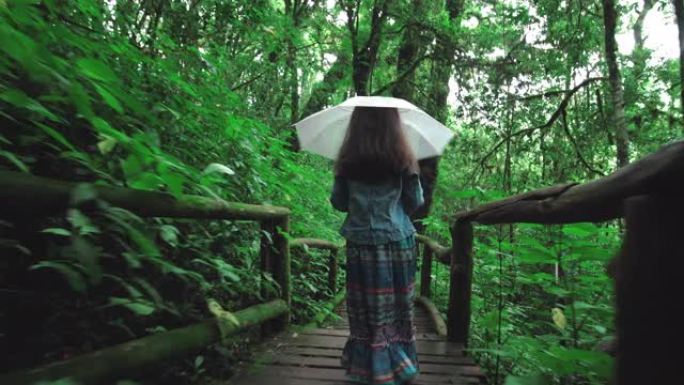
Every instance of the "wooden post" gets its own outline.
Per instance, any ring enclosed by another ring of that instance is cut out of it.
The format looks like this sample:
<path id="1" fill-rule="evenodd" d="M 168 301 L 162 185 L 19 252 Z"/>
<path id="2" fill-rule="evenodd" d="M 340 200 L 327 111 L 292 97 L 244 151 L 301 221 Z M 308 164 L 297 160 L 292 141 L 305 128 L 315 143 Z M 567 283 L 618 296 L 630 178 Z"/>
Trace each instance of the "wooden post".
<path id="1" fill-rule="evenodd" d="M 329 289 L 333 297 L 336 293 L 336 286 L 338 266 L 338 249 L 330 249 L 329 261 L 328 284 Z"/>
<path id="2" fill-rule="evenodd" d="M 281 292 L 281 297 L 290 308 L 291 306 L 291 267 L 290 248 L 288 242 L 287 234 L 289 231 L 289 215 L 283 217 L 275 223 L 274 243 L 273 268 L 273 274 L 275 281 L 279 284 Z M 280 318 L 276 320 L 274 325 L 277 330 L 282 330 L 287 327 L 290 321 L 290 311 Z"/>
<path id="3" fill-rule="evenodd" d="M 427 244 L 423 244 L 423 255 L 421 267 L 421 281 L 420 296 L 427 298 L 431 298 L 431 283 L 432 261 L 432 256 L 433 254 L 431 248 Z"/>
<path id="4" fill-rule="evenodd" d="M 684 313 L 684 303 L 681 299 L 682 285 L 684 278 L 684 244 L 682 240 L 682 219 L 684 215 L 684 204 L 679 193 L 670 196 L 656 195 L 630 198 L 625 201 L 626 225 L 627 230 L 622 250 L 615 264 L 615 273 L 617 308 L 616 315 L 617 344 L 616 385 L 669 384 L 680 382 L 675 379 L 681 377 L 681 351 L 684 341 L 681 331 L 680 314 Z"/>
<path id="5" fill-rule="evenodd" d="M 272 258 L 273 238 L 275 231 L 272 221 L 264 221 L 260 222 L 261 237 L 260 250 L 260 268 L 262 273 L 272 273 L 273 270 L 272 265 Z M 260 289 L 262 297 L 265 301 L 268 297 L 268 292 L 265 285 L 262 280 L 261 288 Z"/>
<path id="6" fill-rule="evenodd" d="M 472 260 L 473 232 L 472 222 L 465 220 L 457 219 L 451 230 L 453 247 L 452 251 L 450 269 L 451 273 L 449 299 L 447 318 L 447 323 L 448 333 L 447 337 L 449 341 L 463 343 L 467 348 L 470 322 L 470 312 L 472 274 L 473 265 Z"/>
<path id="7" fill-rule="evenodd" d="M 291 282 L 290 278 L 291 270 L 291 263 L 289 246 L 287 237 L 283 233 L 289 232 L 289 216 L 285 216 L 278 220 L 265 220 L 261 222 L 261 265 L 262 271 L 271 274 L 275 282 L 279 285 L 280 296 L 290 308 L 291 304 Z M 262 331 L 267 333 L 282 330 L 290 323 L 290 314 L 289 312 L 274 321 L 266 323 L 262 326 Z M 265 300 L 268 293 L 262 285 L 262 295 Z"/>

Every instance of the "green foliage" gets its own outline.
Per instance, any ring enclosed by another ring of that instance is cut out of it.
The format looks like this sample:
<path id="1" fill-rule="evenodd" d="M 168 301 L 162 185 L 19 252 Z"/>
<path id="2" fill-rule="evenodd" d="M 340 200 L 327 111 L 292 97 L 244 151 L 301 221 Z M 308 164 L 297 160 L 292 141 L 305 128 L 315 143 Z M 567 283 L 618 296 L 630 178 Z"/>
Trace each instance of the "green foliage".
<path id="1" fill-rule="evenodd" d="M 337 240 L 341 216 L 328 207 L 331 162 L 291 150 L 293 131 L 290 124 L 306 111 L 330 106 L 352 94 L 353 50 L 370 38 L 373 0 L 358 2 L 358 32 L 350 32 L 342 2 L 241 0 L 168 1 L 0 0 L 0 168 L 62 179 L 259 204 L 283 205 L 293 209 L 290 235 Z M 393 93 L 392 82 L 406 80 L 413 91 L 413 103 L 430 112 L 442 113 L 458 135 L 441 159 L 431 215 L 422 221 L 429 235 L 449 245 L 449 223 L 455 213 L 482 203 L 546 185 L 592 179 L 615 169 L 615 142 L 606 81 L 595 80 L 571 96 L 562 111 L 557 109 L 570 90 L 586 78 L 604 76 L 601 4 L 554 0 L 486 3 L 468 2 L 417 2 L 391 1 L 368 88 Z M 262 234 L 253 222 L 142 219 L 99 200 L 87 183 L 72 191 L 72 205 L 60 218 L 0 221 L 0 248 L 8 261 L 0 269 L 2 288 L 16 297 L 6 314 L 35 312 L 29 303 L 39 303 L 41 322 L 16 332 L 0 330 L 0 336 L 25 336 L 27 356 L 10 357 L 0 370 L 60 359 L 143 335 L 189 324 L 208 317 L 207 298 L 213 298 L 225 309 L 238 309 L 277 295 L 279 288 L 258 266 Z M 595 344 L 613 334 L 611 284 L 603 272 L 619 241 L 619 225 L 582 224 L 558 227 L 525 226 L 476 228 L 472 348 L 494 384 L 601 383 L 610 371 L 610 359 L 594 350 Z M 624 85 L 626 116 L 633 160 L 682 135 L 677 59 L 658 60 L 647 47 L 638 47 L 632 54 L 619 57 Z M 293 250 L 294 320 L 304 323 L 320 311 L 331 294 L 327 289 L 327 253 Z M 200 381 L 203 376 L 224 376 L 239 345 L 216 346 L 179 365 L 159 382 Z M 448 293 L 448 268 L 433 268 L 435 300 L 444 311 Z M 403 79 L 397 62 L 410 39 L 417 50 L 411 75 Z M 619 3 L 623 31 L 631 33 L 634 4 Z M 438 61 L 447 45 L 454 48 L 454 56 Z M 438 74 L 454 68 L 450 83 Z M 443 108 L 441 91 L 453 110 Z"/>
<path id="2" fill-rule="evenodd" d="M 252 67 L 253 52 L 236 61 L 219 40 L 197 39 L 191 42 L 176 28 L 186 6 L 178 2 L 165 11 L 174 16 L 157 19 L 157 29 L 131 30 L 130 20 L 138 10 L 123 2 L 49 1 L 40 3 L 12 0 L 0 3 L 0 121 L 3 127 L 0 137 L 0 168 L 54 177 L 167 192 L 177 196 L 192 194 L 247 203 L 285 205 L 293 210 L 292 234 L 330 239 L 339 237 L 334 229 L 340 219 L 326 203 L 331 179 L 329 163 L 289 149 L 290 131 L 281 129 L 279 117 L 265 119 L 254 99 L 248 99 L 232 90 L 230 85 L 244 81 L 237 75 Z M 160 219 L 145 220 L 103 202 L 84 184 L 72 192 L 72 207 L 61 218 L 37 219 L 39 228 L 17 239 L 3 237 L 0 247 L 13 252 L 6 270 L 33 281 L 2 282 L 23 289 L 50 292 L 53 298 L 42 311 L 46 315 L 45 332 L 25 347 L 34 366 L 46 353 L 61 358 L 210 318 L 206 298 L 214 298 L 228 309 L 239 309 L 274 297 L 280 291 L 271 276 L 261 273 L 259 258 L 261 232 L 255 223 Z M 303 287 L 295 286 L 296 319 L 305 322 L 332 294 L 320 289 L 328 271 L 315 257 L 310 271 L 293 273 L 310 278 Z M 255 39 L 266 41 L 270 33 L 254 32 L 248 24 L 264 19 L 263 9 L 252 8 L 243 15 L 229 15 L 231 8 L 222 11 L 234 26 Z M 199 355 L 191 369 L 193 376 L 226 369 L 208 368 Z M 6 369 L 28 362 L 6 362 L 1 368 Z M 9 333 L 35 333 L 35 330 L 13 330 Z M 206 10 L 221 3 L 201 5 Z"/>

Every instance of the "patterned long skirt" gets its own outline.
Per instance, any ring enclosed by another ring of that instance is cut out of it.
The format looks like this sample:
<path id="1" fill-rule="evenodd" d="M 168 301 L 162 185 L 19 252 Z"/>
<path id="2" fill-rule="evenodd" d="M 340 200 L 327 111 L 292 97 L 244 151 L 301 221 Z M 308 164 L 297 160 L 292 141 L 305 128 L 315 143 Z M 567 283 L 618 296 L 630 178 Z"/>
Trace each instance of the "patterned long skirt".
<path id="1" fill-rule="evenodd" d="M 342 364 L 351 380 L 367 384 L 382 385 L 399 385 L 418 376 L 418 367 L 413 319 L 413 300 L 416 266 L 416 251 L 415 238 L 412 236 L 401 241 L 378 245 L 362 245 L 347 243 L 347 306 L 350 328 L 350 337 L 343 350 Z"/>

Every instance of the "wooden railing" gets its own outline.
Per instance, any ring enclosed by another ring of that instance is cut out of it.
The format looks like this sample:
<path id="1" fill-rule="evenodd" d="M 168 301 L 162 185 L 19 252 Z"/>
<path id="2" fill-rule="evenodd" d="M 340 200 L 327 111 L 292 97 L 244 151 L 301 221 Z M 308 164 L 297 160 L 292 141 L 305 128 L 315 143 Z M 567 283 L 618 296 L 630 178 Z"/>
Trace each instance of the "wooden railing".
<path id="1" fill-rule="evenodd" d="M 269 331 L 280 331 L 290 323 L 291 291 L 291 270 L 290 247 L 306 247 L 330 250 L 328 285 L 332 293 L 336 293 L 338 245 L 323 240 L 304 238 L 288 242 L 287 234 L 289 230 L 290 210 L 283 207 L 245 204 L 195 196 L 185 196 L 179 199 L 169 194 L 116 187 L 88 184 L 97 199 L 103 200 L 114 206 L 129 210 L 142 217 L 160 217 L 257 221 L 261 228 L 260 264 L 262 271 L 270 274 L 279 287 L 279 298 L 267 303 L 255 305 L 234 313 L 235 318 L 221 318 L 223 311 L 215 302 L 213 312 L 217 317 L 198 324 L 152 335 L 102 350 L 34 369 L 0 375 L 0 383 L 4 385 L 25 384 L 68 377 L 81 383 L 101 383 L 106 379 L 124 375 L 133 370 L 155 362 L 189 353 L 254 325 L 260 325 Z M 82 186 L 76 183 L 61 181 L 13 172 L 0 172 L 0 217 L 10 217 L 30 215 L 41 216 L 60 215 L 69 207 L 74 191 Z M 333 301 L 339 302 L 343 295 L 336 294 Z"/>
<path id="2" fill-rule="evenodd" d="M 423 246 L 420 297 L 416 300 L 430 311 L 436 324 L 441 319 L 430 299 L 431 268 L 433 259 L 449 266 L 450 278 L 446 327 L 437 327 L 449 340 L 467 345 L 470 326 L 470 306 L 473 265 L 473 223 L 494 224 L 522 222 L 533 223 L 568 223 L 588 221 L 597 222 L 625 216 L 627 220 L 627 248 L 625 260 L 631 261 L 620 268 L 618 283 L 618 323 L 622 355 L 618 362 L 618 384 L 633 384 L 627 378 L 641 379 L 640 374 L 674 374 L 675 363 L 660 355 L 648 362 L 661 371 L 650 370 L 651 366 L 635 365 L 643 351 L 626 342 L 636 341 L 650 348 L 642 322 L 636 322 L 643 312 L 621 309 L 630 300 L 624 296 L 637 296 L 636 308 L 653 313 L 653 306 L 628 287 L 630 282 L 644 282 L 642 264 L 645 253 L 660 266 L 672 265 L 672 261 L 684 261 L 684 247 L 675 233 L 680 230 L 673 225 L 684 216 L 684 142 L 677 142 L 604 178 L 584 184 L 568 184 L 534 191 L 484 205 L 469 211 L 457 214 L 451 229 L 452 247 L 447 248 L 422 235 L 416 237 Z M 97 197 L 144 217 L 162 217 L 247 220 L 258 221 L 262 227 L 261 268 L 272 275 L 280 287 L 280 298 L 270 303 L 257 305 L 236 313 L 239 323 L 231 326 L 214 319 L 184 328 L 154 335 L 87 355 L 39 368 L 0 377 L 1 384 L 20 384 L 69 376 L 85 383 L 92 383 L 152 362 L 186 353 L 250 326 L 275 319 L 270 328 L 280 330 L 288 325 L 291 300 L 291 274 L 290 246 L 304 246 L 330 250 L 330 268 L 328 282 L 332 292 L 336 292 L 338 246 L 329 242 L 312 239 L 287 240 L 290 212 L 287 208 L 228 202 L 200 197 L 175 198 L 168 194 L 92 185 Z M 0 199 L 3 216 L 34 214 L 40 215 L 59 214 L 67 207 L 76 184 L 9 172 L 0 172 Z M 666 323 L 671 314 L 679 314 L 674 308 L 684 311 L 681 300 L 661 306 L 668 311 L 654 318 Z M 664 269 L 657 267 L 653 271 L 681 282 L 681 269 Z M 663 335 L 663 329 L 650 322 L 652 329 L 649 338 L 664 340 L 674 335 Z M 654 291 L 667 298 L 673 287 L 664 286 L 667 280 L 647 282 L 670 291 Z M 169 332 L 184 343 L 169 348 Z M 668 250 L 652 240 L 661 238 L 673 243 Z M 650 230 L 639 224 L 639 217 L 654 225 Z M 675 358 L 680 344 L 673 343 L 669 350 Z M 630 255 L 630 249 L 639 249 L 639 255 Z M 637 228 L 648 236 L 635 234 Z M 344 295 L 339 294 L 334 298 L 339 302 Z M 658 235 L 657 229 L 670 238 Z"/>
<path id="3" fill-rule="evenodd" d="M 423 235 L 417 235 L 417 241 L 423 245 L 420 292 L 422 302 L 431 304 L 431 279 L 433 258 L 450 268 L 449 294 L 446 325 L 448 340 L 461 343 L 467 346 L 470 328 L 473 263 L 473 224 L 508 224 L 517 222 L 551 224 L 604 221 L 624 216 L 628 201 L 634 197 L 645 195 L 664 197 L 684 194 L 684 140 L 665 146 L 659 151 L 627 166 L 608 176 L 585 184 L 570 183 L 536 190 L 479 206 L 456 215 L 451 228 L 452 247 L 445 247 Z"/>
<path id="4" fill-rule="evenodd" d="M 671 315 L 684 313 L 684 303 L 678 296 L 684 276 L 684 244 L 681 240 L 684 212 L 684 140 L 671 144 L 603 178 L 582 184 L 566 184 L 533 191 L 490 203 L 456 215 L 451 231 L 452 239 L 450 296 L 448 314 L 448 339 L 467 344 L 470 321 L 470 300 L 473 263 L 473 223 L 486 224 L 536 223 L 541 224 L 560 224 L 582 222 L 598 222 L 625 217 L 626 235 L 620 255 L 614 260 L 617 298 L 616 326 L 618 339 L 617 365 L 615 383 L 619 385 L 675 383 L 680 377 L 682 334 Z M 671 297 L 676 291 L 677 299 Z"/>

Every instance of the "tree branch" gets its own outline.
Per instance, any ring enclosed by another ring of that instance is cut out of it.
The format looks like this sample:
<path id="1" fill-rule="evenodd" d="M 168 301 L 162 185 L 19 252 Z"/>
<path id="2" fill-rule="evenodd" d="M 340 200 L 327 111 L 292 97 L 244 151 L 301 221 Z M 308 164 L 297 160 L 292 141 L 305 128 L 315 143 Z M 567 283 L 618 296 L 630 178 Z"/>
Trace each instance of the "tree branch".
<path id="1" fill-rule="evenodd" d="M 375 91 L 370 94 L 375 95 L 380 95 L 385 91 L 393 87 L 400 82 L 406 79 L 410 74 L 414 72 L 419 65 L 426 59 L 431 55 L 427 54 L 418 58 L 400 75 L 394 80 L 384 85 Z"/>
<path id="2" fill-rule="evenodd" d="M 489 157 L 493 155 L 496 150 L 508 140 L 514 137 L 525 134 L 534 132 L 535 131 L 551 127 L 564 111 L 574 94 L 587 85 L 598 80 L 607 80 L 603 77 L 595 77 L 593 78 L 589 78 L 565 93 L 565 96 L 558 107 L 546 122 L 541 125 L 517 131 L 505 137 L 496 144 L 484 157 L 480 159 L 480 164 L 483 165 Z"/>
<path id="3" fill-rule="evenodd" d="M 606 174 L 590 165 L 588 161 L 584 158 L 575 139 L 572 135 L 569 129 L 567 122 L 567 113 L 564 109 L 562 112 L 562 126 L 565 133 L 568 138 L 572 144 L 576 154 L 581 163 L 590 171 L 595 174 L 600 176 L 604 176 Z"/>

